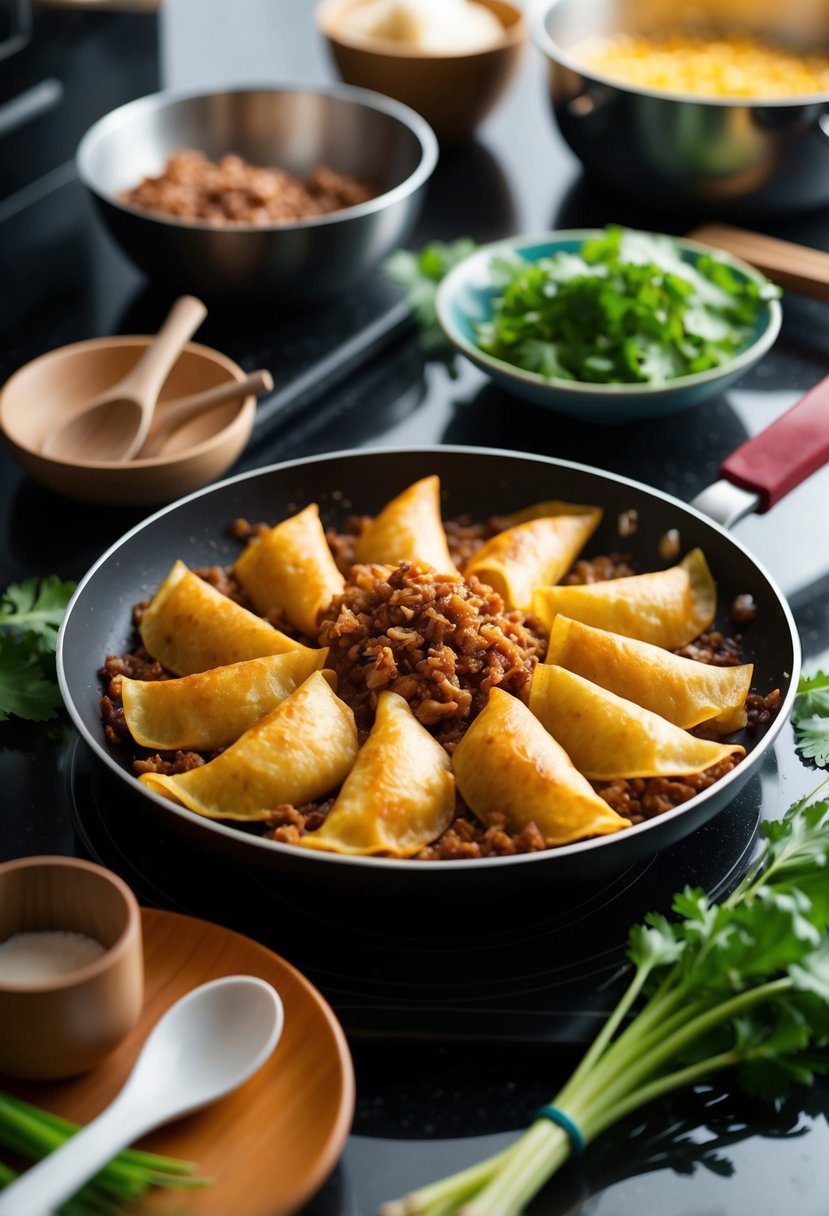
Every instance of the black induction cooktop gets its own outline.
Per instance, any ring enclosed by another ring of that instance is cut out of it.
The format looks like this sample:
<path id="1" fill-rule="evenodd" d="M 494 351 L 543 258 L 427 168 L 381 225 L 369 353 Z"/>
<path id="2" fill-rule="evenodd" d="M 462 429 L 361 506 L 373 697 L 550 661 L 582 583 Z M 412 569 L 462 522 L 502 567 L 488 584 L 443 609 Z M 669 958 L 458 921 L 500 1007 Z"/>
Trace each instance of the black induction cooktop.
<path id="1" fill-rule="evenodd" d="M 703 887 L 714 898 L 725 896 L 742 875 L 753 853 L 764 807 L 772 817 L 778 804 L 777 768 L 773 753 L 725 812 L 675 846 L 633 865 L 593 888 L 520 893 L 493 906 L 424 903 L 410 900 L 355 901 L 274 880 L 177 840 L 143 812 L 141 804 L 80 740 L 71 742 L 63 761 L 64 795 L 87 855 L 125 876 L 142 901 L 215 920 L 258 938 L 302 970 L 323 991 L 351 1036 L 402 1040 L 576 1043 L 587 1040 L 615 1002 L 629 926 L 651 911 L 669 913 L 674 892 L 686 885 Z"/>

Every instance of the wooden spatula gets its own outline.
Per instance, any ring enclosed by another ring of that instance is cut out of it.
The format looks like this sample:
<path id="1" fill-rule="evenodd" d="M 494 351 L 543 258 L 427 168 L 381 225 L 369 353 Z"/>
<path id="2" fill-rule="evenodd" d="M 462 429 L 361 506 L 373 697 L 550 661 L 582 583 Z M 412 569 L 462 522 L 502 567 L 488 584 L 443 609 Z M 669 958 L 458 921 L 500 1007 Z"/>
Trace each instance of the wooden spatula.
<path id="1" fill-rule="evenodd" d="M 688 234 L 690 238 L 729 252 L 754 266 L 783 289 L 829 302 L 829 253 L 817 250 L 792 242 L 724 224 L 711 223 L 700 226 Z"/>

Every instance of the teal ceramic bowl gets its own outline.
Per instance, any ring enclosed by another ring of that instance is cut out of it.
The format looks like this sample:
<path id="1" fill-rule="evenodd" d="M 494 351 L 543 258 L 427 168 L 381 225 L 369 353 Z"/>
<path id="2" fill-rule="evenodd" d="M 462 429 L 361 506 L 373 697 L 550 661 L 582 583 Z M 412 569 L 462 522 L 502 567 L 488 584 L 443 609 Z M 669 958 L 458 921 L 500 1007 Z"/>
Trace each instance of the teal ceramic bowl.
<path id="1" fill-rule="evenodd" d="M 662 384 L 598 384 L 547 377 L 518 368 L 481 350 L 476 343 L 476 325 L 492 318 L 492 301 L 498 293 L 491 280 L 490 263 L 493 256 L 516 254 L 530 262 L 560 251 L 577 253 L 585 240 L 602 235 L 601 230 L 584 229 L 510 238 L 482 247 L 454 268 L 441 283 L 437 295 L 437 316 L 448 339 L 459 351 L 506 390 L 533 403 L 591 422 L 616 423 L 657 418 L 684 410 L 726 390 L 758 362 L 774 343 L 780 329 L 782 314 L 778 299 L 763 301 L 757 324 L 742 350 L 717 368 L 676 378 Z M 714 254 L 732 266 L 739 276 L 762 281 L 764 277 L 747 264 L 723 252 L 691 240 L 670 237 L 685 262 L 692 264 L 704 254 Z"/>

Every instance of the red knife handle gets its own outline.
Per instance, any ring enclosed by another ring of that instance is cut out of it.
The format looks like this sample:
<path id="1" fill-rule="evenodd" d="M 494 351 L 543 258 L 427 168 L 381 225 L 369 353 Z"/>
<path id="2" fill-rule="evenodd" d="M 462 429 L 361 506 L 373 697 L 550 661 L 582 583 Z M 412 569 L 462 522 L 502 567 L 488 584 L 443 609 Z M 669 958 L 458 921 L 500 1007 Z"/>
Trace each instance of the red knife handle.
<path id="1" fill-rule="evenodd" d="M 827 376 L 778 419 L 758 435 L 748 440 L 726 459 L 720 467 L 720 476 L 745 489 L 757 493 L 760 498 L 759 513 L 765 512 L 829 460 L 829 376 Z"/>

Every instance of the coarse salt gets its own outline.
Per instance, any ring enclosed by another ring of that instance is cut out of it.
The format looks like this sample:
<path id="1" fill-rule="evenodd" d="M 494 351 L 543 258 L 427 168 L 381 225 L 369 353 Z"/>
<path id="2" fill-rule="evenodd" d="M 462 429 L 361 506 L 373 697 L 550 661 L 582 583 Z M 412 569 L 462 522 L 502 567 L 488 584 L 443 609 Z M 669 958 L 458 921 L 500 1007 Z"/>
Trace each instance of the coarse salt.
<path id="1" fill-rule="evenodd" d="M 0 944 L 0 983 L 12 986 L 23 986 L 35 982 L 46 981 L 67 975 L 87 965 L 102 955 L 106 949 L 100 942 L 83 934 L 71 931 L 31 931 L 17 933 Z"/>

